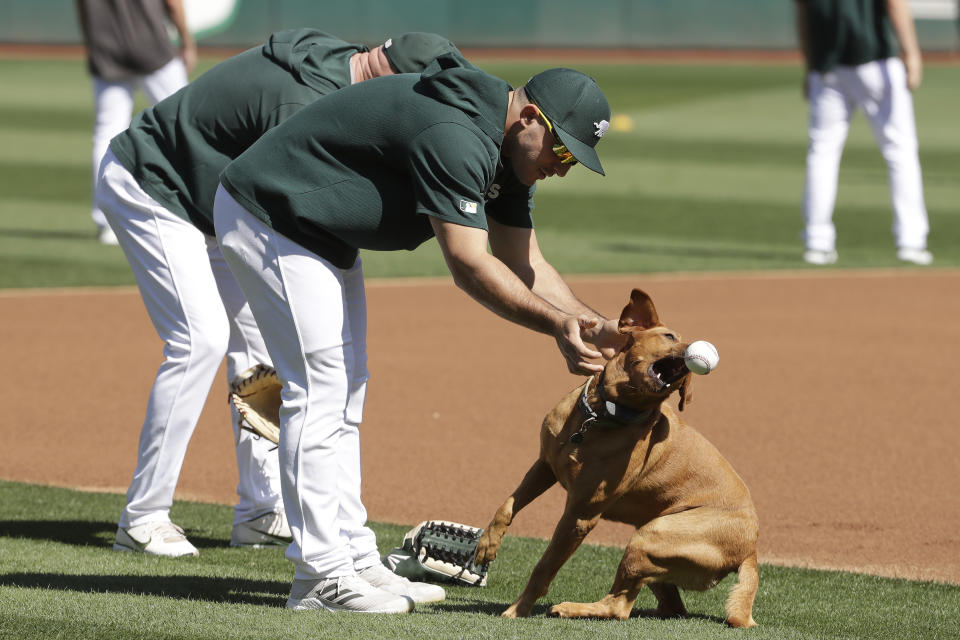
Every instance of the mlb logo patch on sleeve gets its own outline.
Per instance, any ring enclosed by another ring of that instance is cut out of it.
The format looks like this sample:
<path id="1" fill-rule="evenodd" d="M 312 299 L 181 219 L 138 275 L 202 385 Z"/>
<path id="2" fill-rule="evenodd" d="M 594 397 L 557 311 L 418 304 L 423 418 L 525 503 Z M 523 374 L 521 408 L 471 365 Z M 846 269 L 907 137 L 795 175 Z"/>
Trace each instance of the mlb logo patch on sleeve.
<path id="1" fill-rule="evenodd" d="M 459 202 L 459 209 L 464 212 L 472 214 L 477 213 L 478 209 L 478 203 L 461 199 Z"/>

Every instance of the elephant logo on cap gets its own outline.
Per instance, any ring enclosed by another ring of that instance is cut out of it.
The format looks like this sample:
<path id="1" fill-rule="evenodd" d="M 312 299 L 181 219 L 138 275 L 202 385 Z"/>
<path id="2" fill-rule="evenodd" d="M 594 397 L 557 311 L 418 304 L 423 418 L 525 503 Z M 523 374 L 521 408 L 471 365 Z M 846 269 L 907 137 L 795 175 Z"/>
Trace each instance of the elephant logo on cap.
<path id="1" fill-rule="evenodd" d="M 599 138 L 602 138 L 609 128 L 610 124 L 607 120 L 601 120 L 601 121 L 593 123 L 596 128 L 594 135 Z"/>

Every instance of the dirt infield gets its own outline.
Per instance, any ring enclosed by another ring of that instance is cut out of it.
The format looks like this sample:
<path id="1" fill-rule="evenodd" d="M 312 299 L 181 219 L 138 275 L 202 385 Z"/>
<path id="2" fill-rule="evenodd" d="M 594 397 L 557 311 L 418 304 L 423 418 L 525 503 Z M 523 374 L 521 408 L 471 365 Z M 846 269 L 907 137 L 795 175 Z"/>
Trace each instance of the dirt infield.
<path id="1" fill-rule="evenodd" d="M 761 561 L 783 564 L 855 570 L 883 575 L 960 582 L 960 466 L 953 374 L 960 351 L 960 270 L 579 278 L 571 281 L 578 294 L 608 314 L 618 314 L 634 285 L 650 292 L 664 320 L 688 339 L 705 338 L 718 345 L 722 361 L 716 373 L 698 380 L 685 418 L 716 444 L 750 485 L 761 519 Z M 364 496 L 372 520 L 406 523 L 440 517 L 484 526 L 503 498 L 514 488 L 536 455 L 538 425 L 545 411 L 579 380 L 565 372 L 551 340 L 501 321 L 443 281 L 368 283 L 371 385 L 363 432 Z M 0 478 L 122 492 L 132 475 L 140 423 L 161 348 L 134 289 L 99 291 L 0 292 L 0 338 L 9 377 L 23 382 L 0 390 L 8 414 L 1 424 Z M 232 503 L 236 480 L 223 381 L 219 380 L 202 415 L 183 470 L 178 497 Z M 562 506 L 562 492 L 556 488 L 518 515 L 512 533 L 548 538 Z M 588 537 L 588 542 L 622 545 L 630 534 L 626 527 L 604 523 Z"/>

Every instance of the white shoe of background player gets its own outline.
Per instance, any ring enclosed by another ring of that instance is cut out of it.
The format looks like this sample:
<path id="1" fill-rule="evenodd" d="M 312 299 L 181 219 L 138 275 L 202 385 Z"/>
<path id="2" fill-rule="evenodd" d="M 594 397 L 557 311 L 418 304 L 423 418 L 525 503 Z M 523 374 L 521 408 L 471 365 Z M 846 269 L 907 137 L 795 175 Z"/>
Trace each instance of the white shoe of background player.
<path id="1" fill-rule="evenodd" d="M 230 545 L 236 547 L 242 547 L 261 548 L 267 546 L 287 545 L 293 540 L 284 511 L 280 510 L 275 512 L 271 512 L 250 520 L 238 523 L 233 526 Z"/>
<path id="2" fill-rule="evenodd" d="M 112 246 L 119 245 L 118 240 L 112 228 L 107 225 L 98 226 L 98 239 L 101 244 Z"/>
<path id="3" fill-rule="evenodd" d="M 900 261 L 912 263 L 917 265 L 926 266 L 932 264 L 934 258 L 931 252 L 925 249 L 900 248 L 897 252 L 897 256 Z"/>
<path id="4" fill-rule="evenodd" d="M 187 539 L 182 528 L 170 522 L 151 522 L 127 528 L 118 527 L 113 549 L 117 551 L 130 551 L 169 557 L 198 556 L 199 552 Z"/>
<path id="5" fill-rule="evenodd" d="M 803 259 L 806 263 L 816 265 L 827 265 L 834 264 L 838 258 L 838 253 L 834 250 L 827 251 L 821 250 L 807 249 L 803 255 Z"/>

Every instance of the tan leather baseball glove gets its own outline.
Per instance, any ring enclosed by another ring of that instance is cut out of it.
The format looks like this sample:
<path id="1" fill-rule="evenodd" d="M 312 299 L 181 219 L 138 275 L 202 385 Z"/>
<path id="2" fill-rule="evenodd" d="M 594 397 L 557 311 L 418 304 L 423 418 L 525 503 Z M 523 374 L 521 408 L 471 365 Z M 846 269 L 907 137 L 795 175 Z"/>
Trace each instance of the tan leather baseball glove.
<path id="1" fill-rule="evenodd" d="M 229 400 L 241 416 L 240 427 L 256 434 L 274 443 L 279 443 L 279 412 L 281 404 L 281 393 L 282 385 L 274 368 L 262 364 L 258 364 L 238 375 L 230 385 Z"/>

